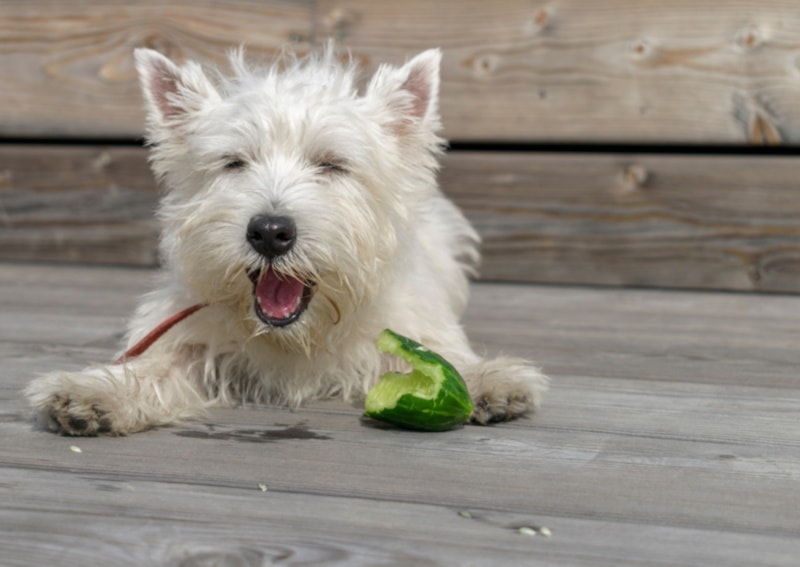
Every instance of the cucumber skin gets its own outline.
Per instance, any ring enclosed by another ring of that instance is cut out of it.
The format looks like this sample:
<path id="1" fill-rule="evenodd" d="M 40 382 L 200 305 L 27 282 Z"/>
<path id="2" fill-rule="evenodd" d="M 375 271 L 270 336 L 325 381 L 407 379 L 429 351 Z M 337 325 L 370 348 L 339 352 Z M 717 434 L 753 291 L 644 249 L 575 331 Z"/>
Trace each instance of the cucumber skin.
<path id="1" fill-rule="evenodd" d="M 433 400 L 420 399 L 412 394 L 405 394 L 399 398 L 395 406 L 378 412 L 365 412 L 367 417 L 405 428 L 423 431 L 444 431 L 462 424 L 469 418 L 474 408 L 470 398 L 468 406 L 461 401 L 460 396 L 454 397 L 445 393 L 441 393 Z"/>
<path id="2" fill-rule="evenodd" d="M 450 363 L 435 352 L 412 340 L 387 329 L 381 333 L 378 343 L 379 348 L 384 351 L 401 357 L 417 371 L 423 373 L 439 386 L 439 391 L 434 399 L 421 398 L 411 393 L 402 394 L 393 407 L 373 412 L 365 412 L 368 417 L 409 429 L 429 431 L 444 431 L 464 423 L 472 413 L 474 406 L 462 377 Z M 441 376 L 431 376 L 432 367 L 437 368 Z"/>
<path id="3" fill-rule="evenodd" d="M 421 344 L 407 337 L 400 335 L 389 329 L 386 329 L 380 334 L 377 345 L 380 350 L 401 357 L 414 368 L 421 371 L 425 371 L 424 365 L 428 364 L 442 367 L 445 375 L 449 374 L 457 376 L 463 383 L 463 380 L 458 372 L 445 358 Z"/>

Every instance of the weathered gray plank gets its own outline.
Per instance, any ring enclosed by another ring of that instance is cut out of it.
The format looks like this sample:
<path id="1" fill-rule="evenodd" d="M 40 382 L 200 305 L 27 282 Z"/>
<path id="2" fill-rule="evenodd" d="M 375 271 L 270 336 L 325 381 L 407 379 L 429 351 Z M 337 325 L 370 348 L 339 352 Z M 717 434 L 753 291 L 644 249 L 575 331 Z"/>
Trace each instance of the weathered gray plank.
<path id="1" fill-rule="evenodd" d="M 444 48 L 442 110 L 448 137 L 459 140 L 495 140 L 744 143 L 796 143 L 800 137 L 800 111 L 794 102 L 800 93 L 795 76 L 800 13 L 793 1 L 719 0 L 704 3 L 624 0 L 569 0 L 546 4 L 515 0 L 480 2 L 414 0 L 398 3 L 357 0 L 285 1 L 139 2 L 17 0 L 0 5 L 0 30 L 5 46 L 0 53 L 0 78 L 6 87 L 0 95 L 0 135 L 135 136 L 142 132 L 141 106 L 130 57 L 133 47 L 152 46 L 180 59 L 219 60 L 226 49 L 246 42 L 257 55 L 273 54 L 282 44 L 295 43 L 303 49 L 335 37 L 370 69 L 382 61 L 401 62 L 414 53 L 437 45 Z"/>
<path id="2" fill-rule="evenodd" d="M 261 482 L 278 491 L 392 502 L 426 503 L 457 509 L 487 509 L 519 514 L 556 516 L 796 538 L 800 535 L 800 498 L 796 491 L 800 466 L 800 439 L 792 425 L 800 400 L 796 394 L 773 395 L 754 402 L 750 396 L 762 394 L 756 387 L 732 396 L 719 386 L 696 401 L 690 385 L 676 391 L 629 381 L 604 383 L 605 390 L 583 387 L 580 403 L 568 403 L 562 398 L 565 387 L 581 388 L 580 382 L 568 380 L 554 389 L 542 414 L 527 421 L 488 429 L 472 426 L 440 436 L 361 427 L 358 410 L 335 404 L 292 413 L 277 409 L 216 411 L 201 424 L 190 424 L 120 440 L 111 438 L 67 440 L 45 432 L 31 432 L 29 423 L 15 419 L 4 425 L 0 442 L 4 463 L 12 467 L 118 475 L 133 479 L 216 486 L 255 487 Z M 80 457 L 70 455 L 69 445 L 80 446 Z M 737 406 L 737 412 L 724 413 L 727 405 Z M 551 414 L 565 414 L 553 423 Z"/>
<path id="3" fill-rule="evenodd" d="M 83 262 L 153 265 L 157 262 L 157 240 L 158 228 L 154 216 L 157 195 L 154 181 L 147 164 L 146 152 L 141 148 L 123 147 L 44 145 L 5 145 L 0 148 L 0 256 L 7 260 L 26 260 L 34 258 L 52 261 Z"/>
<path id="4" fill-rule="evenodd" d="M 487 279 L 548 282 L 775 291 L 797 291 L 800 268 L 800 204 L 795 183 L 797 160 L 790 157 L 627 155 L 458 153 L 448 157 L 441 181 L 484 236 L 484 262 L 482 272 Z"/>
<path id="5" fill-rule="evenodd" d="M 140 295 L 146 292 L 155 276 L 154 270 L 121 269 L 90 267 L 75 268 L 46 264 L 35 266 L 9 263 L 0 265 L 0 301 L 2 312 L 0 319 L 0 344 L 35 345 L 39 348 L 61 346 L 91 347 L 100 344 L 107 344 L 113 350 L 118 348 L 124 326 Z"/>
<path id="6" fill-rule="evenodd" d="M 8 565 L 48 564 L 79 565 L 105 560 L 120 565 L 166 565 L 211 562 L 225 565 L 279 562 L 326 564 L 503 565 L 641 565 L 722 564 L 736 566 L 792 564 L 798 545 L 784 538 L 766 535 L 748 535 L 674 527 L 596 521 L 472 509 L 470 519 L 458 515 L 459 510 L 432 505 L 362 500 L 270 490 L 262 494 L 255 485 L 227 487 L 164 483 L 108 474 L 2 470 L 9 490 L 2 491 L 9 508 L 0 511 L 0 545 Z M 516 528 L 527 525 L 554 526 L 551 538 L 520 536 Z M 236 514 L 220 513 L 233 508 Z"/>
<path id="7" fill-rule="evenodd" d="M 475 340 L 496 349 L 505 349 L 538 359 L 555 375 L 593 376 L 602 370 L 604 376 L 643 380 L 771 387 L 796 387 L 798 355 L 796 350 L 797 332 L 796 314 L 800 308 L 800 298 L 775 296 L 748 297 L 736 294 L 701 293 L 672 296 L 655 291 L 633 290 L 538 288 L 533 292 L 523 286 L 515 287 L 512 295 L 500 287 L 482 286 L 465 318 Z"/>
<path id="8" fill-rule="evenodd" d="M 471 152 L 451 152 L 445 159 L 440 184 L 463 209 L 484 237 L 482 277 L 487 280 L 800 292 L 800 205 L 795 184 L 797 157 Z M 0 259 L 154 265 L 157 261 L 156 189 L 143 149 L 119 147 L 11 146 L 0 147 Z"/>
<path id="9" fill-rule="evenodd" d="M 548 370 L 558 376 L 594 376 L 601 367 L 605 376 L 625 379 L 786 388 L 797 386 L 797 314 L 800 310 L 800 296 L 756 296 L 722 293 L 665 294 L 657 291 L 637 290 L 512 286 L 483 284 L 477 286 L 465 318 L 473 339 L 495 351 L 506 350 L 538 360 Z M 0 305 L 4 306 L 0 320 L 0 342 L 10 343 L 2 358 L 47 355 L 74 357 L 74 365 L 110 359 L 119 346 L 119 337 L 138 297 L 149 289 L 154 276 L 152 271 L 115 268 L 79 268 L 50 265 L 0 264 Z M 95 350 L 105 346 L 105 352 Z"/>
<path id="10" fill-rule="evenodd" d="M 153 275 L 143 270 L 4 264 L 0 268 L 0 321 L 15 320 L 22 337 L 0 334 L 0 356 L 5 360 L 0 390 L 0 459 L 5 467 L 0 478 L 0 551 L 16 565 L 59 558 L 64 566 L 102 560 L 129 563 L 291 556 L 295 560 L 440 564 L 490 561 L 494 564 L 650 565 L 661 564 L 791 565 L 800 551 L 800 433 L 794 419 L 800 407 L 800 383 L 796 380 L 799 297 L 476 284 L 467 320 L 468 333 L 491 350 L 538 357 L 556 380 L 540 413 L 528 419 L 485 429 L 473 426 L 440 435 L 371 428 L 359 421 L 360 409 L 338 402 L 324 402 L 296 411 L 274 408 L 219 409 L 201 420 L 121 439 L 68 439 L 32 429 L 20 390 L 32 374 L 57 367 L 70 368 L 111 355 L 121 319 Z M 554 537 L 523 537 L 515 529 L 523 525 L 548 526 Z M 60 318 L 57 329 L 40 323 L 47 314 Z M 714 351 L 729 348 L 719 360 Z M 109 320 L 97 326 L 98 314 Z"/>

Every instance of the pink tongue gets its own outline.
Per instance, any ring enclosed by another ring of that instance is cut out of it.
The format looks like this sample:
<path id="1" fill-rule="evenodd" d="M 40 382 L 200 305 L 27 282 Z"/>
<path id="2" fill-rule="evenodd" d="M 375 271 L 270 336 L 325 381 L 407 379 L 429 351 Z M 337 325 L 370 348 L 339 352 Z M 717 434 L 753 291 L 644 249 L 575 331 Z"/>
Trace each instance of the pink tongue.
<path id="1" fill-rule="evenodd" d="M 268 317 L 274 319 L 284 319 L 292 315 L 297 309 L 300 304 L 304 288 L 304 283 L 296 279 L 284 276 L 279 276 L 270 266 L 261 276 L 256 286 L 255 293 L 261 311 Z"/>

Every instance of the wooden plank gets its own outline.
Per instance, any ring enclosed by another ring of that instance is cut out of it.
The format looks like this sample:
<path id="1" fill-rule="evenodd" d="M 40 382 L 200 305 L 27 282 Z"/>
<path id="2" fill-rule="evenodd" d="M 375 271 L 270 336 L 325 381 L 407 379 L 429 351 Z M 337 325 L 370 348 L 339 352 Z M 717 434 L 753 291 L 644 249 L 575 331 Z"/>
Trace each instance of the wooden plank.
<path id="1" fill-rule="evenodd" d="M 37 259 L 55 261 L 154 265 L 158 260 L 157 245 L 158 227 L 154 217 L 157 196 L 155 182 L 147 164 L 146 152 L 142 148 L 118 146 L 18 145 L 0 145 L 0 257 L 9 260 Z"/>
<path id="2" fill-rule="evenodd" d="M 233 0 L 163 2 L 159 0 L 149 0 L 133 3 L 122 0 L 77 0 L 56 3 L 45 0 L 14 0 L 0 4 L 0 34 L 4 46 L 0 53 L 0 77 L 6 86 L 0 98 L 0 135 L 12 136 L 105 137 L 139 137 L 143 129 L 142 105 L 132 58 L 133 48 L 145 46 L 158 49 L 178 61 L 189 59 L 222 62 L 228 50 L 245 42 L 255 55 L 275 55 L 286 43 L 307 41 L 310 35 L 312 2 Z"/>
<path id="3" fill-rule="evenodd" d="M 484 238 L 482 275 L 487 279 L 511 281 L 774 291 L 799 291 L 800 260 L 800 207 L 795 184 L 797 161 L 794 157 L 771 157 L 664 155 L 455 153 L 448 157 L 440 182 L 472 220 Z"/>
<path id="4" fill-rule="evenodd" d="M 383 502 L 270 490 L 264 495 L 254 486 L 225 487 L 167 483 L 99 473 L 44 472 L 3 469 L 3 476 L 15 490 L 8 492 L 5 510 L 0 510 L 0 548 L 8 565 L 56 564 L 69 566 L 103 562 L 118 565 L 147 565 L 200 564 L 247 565 L 290 558 L 299 564 L 338 564 L 471 565 L 480 563 L 496 565 L 652 565 L 653 559 L 669 557 L 670 564 L 720 564 L 738 566 L 790 564 L 799 546 L 786 538 L 764 535 L 745 535 L 685 528 L 606 522 L 472 509 L 470 518 L 461 517 L 456 510 L 430 504 Z M 529 525 L 558 525 L 550 538 L 519 535 L 518 527 Z"/>
<path id="5" fill-rule="evenodd" d="M 724 385 L 732 383 L 769 388 L 790 388 L 797 386 L 796 311 L 800 309 L 800 296 L 756 296 L 757 302 L 747 295 L 714 293 L 680 294 L 676 299 L 653 290 L 554 287 L 543 289 L 520 286 L 511 294 L 502 286 L 496 288 L 483 284 L 467 312 L 466 321 L 474 341 L 496 351 L 509 350 L 537 360 L 555 376 L 593 376 L 601 372 L 607 377 L 664 382 L 685 382 Z M 570 316 L 574 312 L 580 312 L 580 317 Z"/>
<path id="6" fill-rule="evenodd" d="M 322 0 L 323 28 L 368 61 L 402 61 L 411 52 L 438 45 L 445 49 L 441 108 L 447 137 L 457 140 L 522 140 L 572 142 L 739 143 L 762 144 L 795 143 L 800 135 L 800 113 L 793 102 L 798 95 L 794 70 L 800 12 L 792 1 L 763 3 L 756 0 L 718 0 L 713 2 L 612 0 L 608 1 L 574 0 L 546 3 L 511 0 L 488 3 L 476 1 L 377 3 L 366 0 Z"/>
<path id="7" fill-rule="evenodd" d="M 221 0 L 214 2 L 112 2 L 93 0 L 53 3 L 46 0 L 18 0 L 0 5 L 0 33 L 5 47 L 0 52 L 0 78 L 7 87 L 0 94 L 0 136 L 138 137 L 142 132 L 141 104 L 129 54 L 135 46 L 150 45 L 176 57 L 219 61 L 226 49 L 246 42 L 257 57 L 275 53 L 279 46 L 294 43 L 304 49 L 335 37 L 371 70 L 381 61 L 400 63 L 418 51 L 437 46 L 444 48 L 442 108 L 447 137 L 456 140 L 517 140 L 521 141 L 794 144 L 800 139 L 796 53 L 800 45 L 795 29 L 800 28 L 800 12 L 793 1 L 719 0 L 703 3 L 656 0 L 564 0 L 557 3 L 532 3 L 525 0 L 372 2 L 368 0 L 274 1 Z"/>
<path id="8" fill-rule="evenodd" d="M 482 276 L 485 280 L 794 292 L 800 291 L 800 206 L 794 183 L 797 157 L 630 154 L 452 152 L 445 158 L 440 184 L 465 212 L 484 238 Z M 157 261 L 157 227 L 153 215 L 158 194 L 143 149 L 134 147 L 0 145 L 0 259 L 155 265 Z"/>
<path id="9" fill-rule="evenodd" d="M 135 480 L 256 489 L 261 481 L 274 491 L 375 501 L 431 504 L 454 510 L 493 510 L 523 515 L 576 518 L 791 538 L 800 536 L 800 498 L 796 490 L 800 466 L 800 438 L 791 418 L 800 407 L 797 388 L 772 392 L 760 399 L 763 389 L 723 385 L 696 389 L 692 384 L 662 386 L 633 380 L 616 380 L 595 376 L 556 383 L 540 416 L 497 427 L 468 426 L 441 436 L 362 426 L 359 409 L 331 401 L 293 412 L 277 408 L 214 410 L 204 420 L 134 436 L 122 441 L 112 438 L 65 439 L 47 432 L 32 431 L 29 420 L 7 406 L 0 442 L 5 467 L 83 474 L 103 474 Z M 73 444 L 82 450 L 77 458 L 69 454 Z"/>
<path id="10" fill-rule="evenodd" d="M 477 344 L 494 352 L 509 351 L 536 360 L 555 376 L 594 376 L 601 367 L 606 377 L 659 382 L 683 382 L 723 385 L 735 384 L 775 389 L 794 387 L 797 383 L 796 318 L 800 308 L 800 296 L 756 296 L 722 293 L 668 295 L 658 291 L 643 290 L 508 286 L 483 283 L 477 287 L 466 314 L 466 323 Z M 69 266 L 6 264 L 0 266 L 0 302 L 5 317 L 0 317 L 0 360 L 30 363 L 33 358 L 56 366 L 58 357 L 69 358 L 74 369 L 94 361 L 109 360 L 120 347 L 121 334 L 139 296 L 151 289 L 152 273 L 119 268 L 76 268 Z M 53 297 L 54 281 L 59 289 Z"/>
<path id="11" fill-rule="evenodd" d="M 132 296 L 147 289 L 153 273 L 143 270 L 0 264 L 0 321 L 14 319 L 24 338 L 0 336 L 5 375 L 0 389 L 0 552 L 9 564 L 162 564 L 286 556 L 310 562 L 441 564 L 480 562 L 502 565 L 642 565 L 663 564 L 792 565 L 800 551 L 800 430 L 793 425 L 800 406 L 800 382 L 788 378 L 789 366 L 796 368 L 800 297 L 476 284 L 466 331 L 493 350 L 540 358 L 555 379 L 541 412 L 531 418 L 493 427 L 470 426 L 440 435 L 367 427 L 359 419 L 360 409 L 340 402 L 324 402 L 296 411 L 268 407 L 213 410 L 205 419 L 124 438 L 69 439 L 32 429 L 21 391 L 32 374 L 61 365 L 69 369 L 111 350 L 115 325 L 96 326 L 94 317 L 123 315 L 132 305 Z M 673 364 L 692 341 L 698 353 L 727 343 L 737 350 L 736 358 L 686 357 L 688 364 Z M 27 329 L 40 329 L 40 315 L 50 313 L 66 319 L 37 340 Z M 85 349 L 72 336 L 83 328 L 107 342 Z M 522 536 L 519 526 L 548 526 L 551 538 Z M 786 367 L 786 379 L 776 380 L 771 367 Z M 548 366 L 572 358 L 571 369 Z M 727 363 L 725 377 L 713 369 Z"/>
<path id="12" fill-rule="evenodd" d="M 476 343 L 496 352 L 506 350 L 534 359 L 555 375 L 578 377 L 596 374 L 601 367 L 608 377 L 665 382 L 686 382 L 722 385 L 731 383 L 768 388 L 789 388 L 797 384 L 796 318 L 800 308 L 800 296 L 757 296 L 722 293 L 668 295 L 652 290 L 541 288 L 484 284 L 477 287 L 466 314 L 466 323 Z M 39 357 L 43 362 L 60 356 L 72 359 L 74 369 L 93 361 L 110 360 L 120 346 L 120 336 L 139 296 L 150 290 L 153 273 L 119 268 L 75 268 L 70 266 L 6 264 L 0 266 L 0 301 L 4 316 L 0 318 L 0 357 L 7 361 Z M 581 317 L 568 316 L 577 310 Z"/>

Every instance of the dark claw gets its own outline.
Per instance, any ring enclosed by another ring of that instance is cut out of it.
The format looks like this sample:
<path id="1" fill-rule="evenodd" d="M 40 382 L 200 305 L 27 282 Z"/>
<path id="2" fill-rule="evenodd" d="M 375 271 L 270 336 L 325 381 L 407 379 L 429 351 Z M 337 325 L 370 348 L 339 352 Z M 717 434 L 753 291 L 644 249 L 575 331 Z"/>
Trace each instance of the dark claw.
<path id="1" fill-rule="evenodd" d="M 68 423 L 70 428 L 75 431 L 83 431 L 87 429 L 89 425 L 88 421 L 84 419 L 75 417 L 70 417 Z"/>

